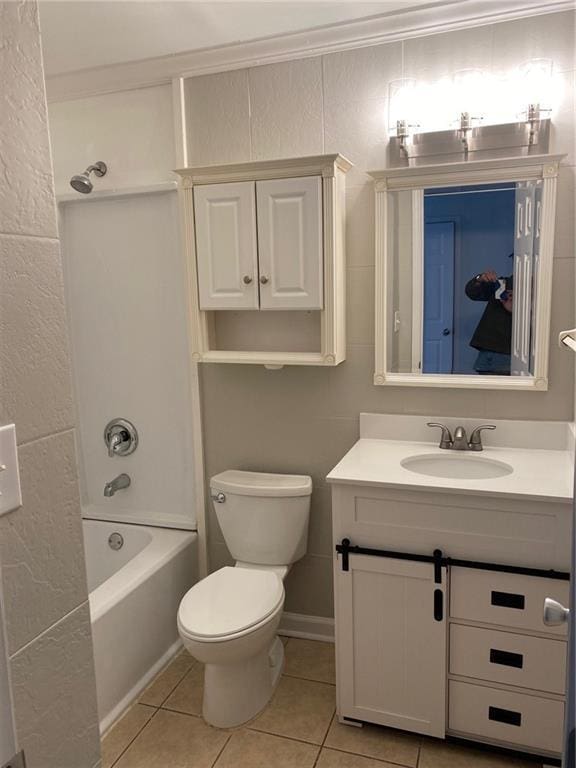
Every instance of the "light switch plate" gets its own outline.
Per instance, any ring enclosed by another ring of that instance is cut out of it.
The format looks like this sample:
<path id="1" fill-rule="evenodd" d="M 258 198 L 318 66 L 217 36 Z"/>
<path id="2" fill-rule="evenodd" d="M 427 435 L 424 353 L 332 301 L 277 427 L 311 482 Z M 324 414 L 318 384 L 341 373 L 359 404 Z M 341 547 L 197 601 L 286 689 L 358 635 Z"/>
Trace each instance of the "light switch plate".
<path id="1" fill-rule="evenodd" d="M 19 471 L 15 425 L 11 424 L 0 427 L 0 515 L 6 514 L 22 506 L 22 502 Z"/>

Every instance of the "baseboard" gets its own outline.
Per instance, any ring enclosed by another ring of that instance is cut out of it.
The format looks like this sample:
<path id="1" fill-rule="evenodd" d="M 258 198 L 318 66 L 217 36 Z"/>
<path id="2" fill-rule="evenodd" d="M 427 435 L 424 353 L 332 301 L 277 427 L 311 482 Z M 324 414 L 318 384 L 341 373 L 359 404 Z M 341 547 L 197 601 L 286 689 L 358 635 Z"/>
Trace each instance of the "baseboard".
<path id="1" fill-rule="evenodd" d="M 123 698 L 99 723 L 100 733 L 102 737 L 116 722 L 137 698 L 153 679 L 173 658 L 178 653 L 182 646 L 182 642 L 180 638 L 172 644 L 166 653 L 155 663 L 129 692 Z"/>
<path id="2" fill-rule="evenodd" d="M 328 642 L 334 642 L 334 619 L 330 618 L 311 616 L 308 615 L 284 612 L 281 619 L 278 634 L 285 636 Z"/>

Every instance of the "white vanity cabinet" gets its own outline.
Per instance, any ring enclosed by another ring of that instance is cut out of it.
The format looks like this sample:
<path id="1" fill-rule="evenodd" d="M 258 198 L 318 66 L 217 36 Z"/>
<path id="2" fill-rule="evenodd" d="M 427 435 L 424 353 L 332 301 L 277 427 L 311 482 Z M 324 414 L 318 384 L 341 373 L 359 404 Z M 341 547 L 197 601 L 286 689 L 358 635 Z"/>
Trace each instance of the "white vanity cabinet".
<path id="1" fill-rule="evenodd" d="M 345 258 L 344 254 L 345 174 L 352 165 L 338 154 L 314 157 L 179 170 L 185 247 L 189 278 L 189 299 L 193 361 L 261 363 L 273 367 L 285 365 L 338 365 L 345 357 Z"/>
<path id="2" fill-rule="evenodd" d="M 370 722 L 442 738 L 449 735 L 555 758 L 561 753 L 565 702 L 566 628 L 544 626 L 543 607 L 546 596 L 568 605 L 571 504 L 559 501 L 537 501 L 355 484 L 332 480 L 338 716 L 343 720 Z"/>
<path id="3" fill-rule="evenodd" d="M 445 734 L 446 666 L 446 623 L 441 604 L 445 601 L 446 573 L 444 568 L 440 583 L 435 583 L 432 569 L 428 564 L 376 557 L 350 555 L 347 571 L 335 565 L 335 590 L 337 625 L 338 691 L 339 712 L 347 717 L 440 737 Z"/>

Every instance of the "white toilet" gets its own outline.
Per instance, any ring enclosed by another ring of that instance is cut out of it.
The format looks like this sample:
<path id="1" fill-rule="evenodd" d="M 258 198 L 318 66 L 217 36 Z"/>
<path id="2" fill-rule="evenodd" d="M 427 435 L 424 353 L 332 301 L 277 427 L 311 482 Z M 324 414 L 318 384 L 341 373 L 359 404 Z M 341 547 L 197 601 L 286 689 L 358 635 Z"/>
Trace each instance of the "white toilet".
<path id="1" fill-rule="evenodd" d="M 310 477 L 229 470 L 212 477 L 210 484 L 213 503 L 224 538 L 236 563 L 235 567 L 223 567 L 192 587 L 182 599 L 178 613 L 178 628 L 185 647 L 197 659 L 205 664 L 203 715 L 207 722 L 218 727 L 233 727 L 250 720 L 264 708 L 271 696 L 282 670 L 284 659 L 283 644 L 276 635 L 285 597 L 283 581 L 293 563 L 303 557 L 306 551 L 312 482 Z"/>

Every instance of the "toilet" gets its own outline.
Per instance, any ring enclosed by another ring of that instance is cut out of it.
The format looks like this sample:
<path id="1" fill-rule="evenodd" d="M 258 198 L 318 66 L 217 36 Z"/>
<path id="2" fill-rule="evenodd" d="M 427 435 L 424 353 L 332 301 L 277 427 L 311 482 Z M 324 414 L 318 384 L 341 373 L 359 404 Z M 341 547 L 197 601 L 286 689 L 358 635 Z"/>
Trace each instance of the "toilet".
<path id="1" fill-rule="evenodd" d="M 234 567 L 224 567 L 211 574 L 191 588 L 181 601 L 178 612 L 178 629 L 184 645 L 190 654 L 205 665 L 203 718 L 212 725 L 224 728 L 238 726 L 256 716 L 268 704 L 282 670 L 284 661 L 283 644 L 276 634 L 283 609 L 285 596 L 283 581 L 293 563 L 302 558 L 306 552 L 312 482 L 309 476 L 274 474 L 233 470 L 227 470 L 211 478 L 210 489 L 214 507 L 224 538 L 236 563 Z"/>

